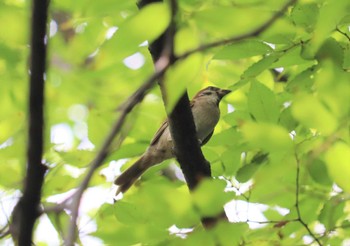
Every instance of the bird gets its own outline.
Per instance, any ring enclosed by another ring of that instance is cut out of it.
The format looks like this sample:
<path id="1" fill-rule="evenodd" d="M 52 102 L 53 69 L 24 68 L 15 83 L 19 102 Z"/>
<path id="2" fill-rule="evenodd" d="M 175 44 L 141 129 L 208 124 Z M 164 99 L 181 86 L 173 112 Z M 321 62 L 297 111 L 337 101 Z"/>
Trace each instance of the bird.
<path id="1" fill-rule="evenodd" d="M 114 184 L 118 186 L 117 195 L 122 192 L 125 193 L 147 169 L 166 160 L 173 158 L 174 156 L 172 139 L 169 127 L 168 120 L 165 120 L 155 134 L 149 146 L 139 159 L 119 176 L 115 179 Z M 224 96 L 231 92 L 231 90 L 222 89 L 212 86 L 208 86 L 197 93 L 190 102 L 191 109 L 195 125 L 197 138 L 201 146 L 207 143 L 212 136 L 220 117 L 219 103 Z"/>

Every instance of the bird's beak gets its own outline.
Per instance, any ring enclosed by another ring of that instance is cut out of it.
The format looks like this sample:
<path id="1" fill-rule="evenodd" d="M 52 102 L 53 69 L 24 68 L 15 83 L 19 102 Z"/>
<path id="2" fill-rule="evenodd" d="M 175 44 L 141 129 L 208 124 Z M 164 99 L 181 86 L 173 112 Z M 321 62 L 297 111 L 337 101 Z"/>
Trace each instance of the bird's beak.
<path id="1" fill-rule="evenodd" d="M 219 97 L 222 98 L 226 95 L 230 93 L 231 92 L 233 91 L 230 90 L 220 89 L 218 92 Z"/>

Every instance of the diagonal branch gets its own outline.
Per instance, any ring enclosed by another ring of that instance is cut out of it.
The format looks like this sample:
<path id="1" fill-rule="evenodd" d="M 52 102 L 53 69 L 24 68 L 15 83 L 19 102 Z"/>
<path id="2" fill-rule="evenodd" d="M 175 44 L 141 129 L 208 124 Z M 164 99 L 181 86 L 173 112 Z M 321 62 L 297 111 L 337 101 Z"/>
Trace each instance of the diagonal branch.
<path id="1" fill-rule="evenodd" d="M 12 235 L 19 245 L 31 245 L 33 229 L 36 220 L 39 215 L 38 211 L 41 197 L 41 190 L 44 179 L 46 168 L 42 163 L 44 119 L 44 79 L 46 67 L 46 30 L 48 3 L 48 0 L 34 0 L 32 8 L 31 37 L 30 77 L 29 94 L 29 126 L 27 152 L 27 164 L 26 175 L 23 194 L 16 206 L 13 212 L 12 217 L 13 222 L 10 228 Z"/>
<path id="2" fill-rule="evenodd" d="M 215 41 L 211 43 L 205 44 L 194 49 L 186 52 L 177 57 L 177 59 L 184 59 L 193 54 L 199 52 L 224 45 L 231 44 L 235 42 L 260 35 L 262 33 L 275 23 L 275 21 L 279 19 L 289 7 L 297 2 L 297 0 L 289 0 L 286 4 L 282 6 L 282 8 L 278 11 L 268 20 L 260 26 L 253 30 L 244 34 L 221 40 Z"/>
<path id="3" fill-rule="evenodd" d="M 91 179 L 96 169 L 100 167 L 103 163 L 110 153 L 110 148 L 116 135 L 120 132 L 125 121 L 128 115 L 136 105 L 142 101 L 147 92 L 156 82 L 164 73 L 169 66 L 169 62 L 161 60 L 156 64 L 156 69 L 155 73 L 150 76 L 143 84 L 143 85 L 134 92 L 119 108 L 120 113 L 119 117 L 114 124 L 103 145 L 97 154 L 94 160 L 89 164 L 89 168 L 83 180 L 72 197 L 66 200 L 64 203 L 71 202 L 70 208 L 71 212 L 71 220 L 69 225 L 68 232 L 66 240 L 66 245 L 73 245 L 76 237 L 76 223 L 78 216 L 78 212 L 80 204 L 81 198 Z M 64 207 L 59 204 L 60 209 Z M 54 209 L 49 209 L 50 210 L 56 210 Z"/>
<path id="4" fill-rule="evenodd" d="M 84 179 L 72 197 L 64 202 L 66 204 L 70 201 L 71 203 L 70 208 L 72 215 L 66 240 L 66 245 L 73 245 L 76 237 L 76 224 L 80 202 L 83 193 L 87 187 L 95 170 L 102 165 L 104 161 L 109 154 L 109 150 L 114 138 L 120 131 L 125 121 L 127 116 L 136 105 L 141 102 L 149 89 L 153 87 L 157 80 L 160 80 L 169 67 L 178 60 L 184 59 L 194 53 L 208 49 L 242 40 L 260 34 L 275 22 L 291 4 L 297 0 L 291 0 L 275 15 L 263 25 L 255 30 L 246 34 L 204 45 L 185 53 L 178 57 L 175 57 L 172 51 L 173 47 L 173 38 L 175 33 L 174 12 L 173 13 L 172 30 L 167 32 L 167 38 L 165 34 L 162 35 L 150 45 L 150 51 L 155 64 L 155 71 L 133 95 L 132 95 L 119 107 L 120 115 L 112 128 L 100 150 L 94 160 L 90 163 L 90 167 Z M 186 163 L 180 159 L 187 158 L 184 156 L 192 156 L 188 163 L 196 163 L 201 167 L 190 165 L 181 165 L 185 174 L 186 180 L 190 185 L 190 189 L 194 188 L 202 177 L 210 177 L 210 168 L 203 155 L 195 137 L 195 129 L 193 119 L 189 105 L 189 100 L 186 92 L 180 99 L 172 114 L 169 115 L 171 130 L 174 136 L 175 147 L 177 151 L 179 163 Z M 138 3 L 140 8 L 150 3 L 161 1 L 159 0 L 142 0 Z M 176 1 L 172 0 L 173 11 L 175 11 Z M 54 208 L 49 208 L 44 211 L 58 211 Z M 59 203 L 59 209 L 66 207 Z M 212 220 L 207 218 L 208 223 L 212 224 Z M 163 44 L 167 44 L 167 48 L 164 50 Z M 186 138 L 181 137 L 184 131 Z M 198 170 L 200 175 L 195 175 Z M 188 153 L 182 156 L 181 153 Z"/>

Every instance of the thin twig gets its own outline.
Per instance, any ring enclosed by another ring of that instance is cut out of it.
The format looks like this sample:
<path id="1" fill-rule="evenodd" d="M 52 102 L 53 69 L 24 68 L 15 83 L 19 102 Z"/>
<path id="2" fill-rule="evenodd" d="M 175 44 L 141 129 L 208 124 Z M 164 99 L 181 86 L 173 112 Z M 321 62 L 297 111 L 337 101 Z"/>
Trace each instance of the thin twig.
<path id="1" fill-rule="evenodd" d="M 244 39 L 252 37 L 257 36 L 263 32 L 273 24 L 288 8 L 288 7 L 297 2 L 297 0 L 290 0 L 277 12 L 268 20 L 260 26 L 253 30 L 247 33 L 229 38 L 227 39 L 215 41 L 211 43 L 205 44 L 196 48 L 186 52 L 178 56 L 177 59 L 184 59 L 193 54 L 199 52 L 212 48 L 233 43 L 234 42 L 240 41 Z"/>
<path id="2" fill-rule="evenodd" d="M 336 31 L 337 31 L 343 35 L 350 41 L 350 37 L 347 33 L 342 31 L 337 27 L 336 26 Z"/>
<path id="3" fill-rule="evenodd" d="M 89 183 L 96 169 L 101 166 L 108 155 L 112 144 L 115 137 L 120 131 L 125 121 L 127 116 L 136 105 L 141 102 L 144 97 L 146 93 L 156 82 L 164 73 L 169 67 L 169 60 L 165 58 L 160 60 L 156 64 L 156 69 L 155 73 L 151 75 L 135 93 L 128 98 L 122 105 L 119 109 L 120 113 L 119 117 L 113 126 L 104 143 L 94 160 L 89 164 L 89 169 L 83 181 L 82 181 L 74 195 L 65 201 L 65 203 L 71 202 L 70 208 L 71 212 L 71 220 L 68 228 L 68 232 L 66 241 L 66 245 L 73 245 L 76 237 L 76 223 L 78 216 L 78 212 L 82 195 Z"/>
<path id="4" fill-rule="evenodd" d="M 299 188 L 300 180 L 300 161 L 298 155 L 297 157 L 297 153 L 295 153 L 295 157 L 297 165 L 296 174 L 296 195 L 295 206 L 298 218 L 297 218 L 298 220 L 308 232 L 310 236 L 314 239 L 317 244 L 321 246 L 322 244 L 316 236 L 311 230 L 306 222 L 302 219 L 301 212 L 299 205 L 300 187 Z"/>
<path id="5" fill-rule="evenodd" d="M 96 169 L 100 166 L 108 155 L 110 146 L 123 125 L 128 114 L 139 102 L 141 102 L 148 90 L 154 85 L 157 80 L 163 76 L 166 71 L 175 61 L 184 59 L 190 55 L 197 52 L 203 51 L 207 49 L 230 43 L 254 36 L 260 34 L 276 21 L 290 5 L 297 1 L 295 0 L 291 0 L 278 12 L 264 24 L 255 30 L 251 32 L 225 40 L 223 40 L 201 46 L 193 50 L 187 52 L 178 57 L 175 57 L 171 63 L 169 54 L 162 55 L 155 63 L 155 68 L 156 70 L 134 94 L 128 98 L 128 100 L 119 107 L 120 115 L 118 119 L 115 123 L 111 131 L 108 135 L 101 149 L 94 160 L 90 163 L 90 167 L 84 179 L 71 199 L 71 204 L 70 208 L 72 213 L 66 241 L 66 245 L 73 245 L 76 237 L 76 223 L 78 216 L 78 211 L 82 195 L 85 189 L 86 189 L 91 178 Z"/>
<path id="6" fill-rule="evenodd" d="M 263 221 L 259 221 L 247 220 L 245 221 L 249 223 L 264 224 L 282 224 L 284 225 L 290 222 L 298 222 L 299 220 L 297 217 L 296 219 L 282 220 L 275 220 Z"/>

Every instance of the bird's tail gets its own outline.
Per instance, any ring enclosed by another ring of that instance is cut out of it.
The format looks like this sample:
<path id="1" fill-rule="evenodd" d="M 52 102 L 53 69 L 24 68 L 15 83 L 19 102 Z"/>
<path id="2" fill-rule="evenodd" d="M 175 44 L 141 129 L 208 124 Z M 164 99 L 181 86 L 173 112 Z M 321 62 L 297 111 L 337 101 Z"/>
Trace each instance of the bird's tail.
<path id="1" fill-rule="evenodd" d="M 145 157 L 143 155 L 142 157 L 120 175 L 113 183 L 119 186 L 116 194 L 117 196 L 120 192 L 125 193 L 148 168 L 145 164 L 144 166 Z"/>

